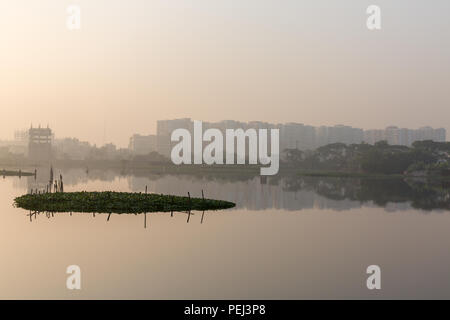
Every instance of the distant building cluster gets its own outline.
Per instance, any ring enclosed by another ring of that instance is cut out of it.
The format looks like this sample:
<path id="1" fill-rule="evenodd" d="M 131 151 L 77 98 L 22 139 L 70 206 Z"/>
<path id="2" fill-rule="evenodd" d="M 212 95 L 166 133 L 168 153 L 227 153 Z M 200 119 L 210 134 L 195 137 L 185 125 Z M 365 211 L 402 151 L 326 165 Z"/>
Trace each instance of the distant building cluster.
<path id="1" fill-rule="evenodd" d="M 66 138 L 60 139 L 55 140 L 54 144 L 55 154 L 56 158 L 62 159 L 83 160 L 89 157 L 91 150 L 92 146 L 88 142 L 80 141 L 75 138 Z"/>
<path id="2" fill-rule="evenodd" d="M 125 159 L 130 156 L 130 149 L 118 149 L 115 145 L 110 143 L 100 147 L 92 145 L 88 142 L 79 140 L 75 138 L 71 138 L 55 139 L 53 131 L 48 127 L 45 128 L 40 126 L 36 127 L 31 126 L 29 130 L 19 130 L 14 133 L 14 140 L 10 141 L 0 141 L 0 157 L 6 157 L 9 155 L 23 156 L 37 163 L 44 162 L 48 162 L 55 159 L 72 160 L 102 160 Z"/>
<path id="3" fill-rule="evenodd" d="M 14 133 L 14 139 L 7 141 L 0 141 L 0 146 L 4 151 L 0 153 L 0 154 L 4 156 L 8 153 L 14 155 L 24 156 L 37 161 L 48 161 L 52 156 L 52 148 L 54 137 L 52 130 L 48 127 L 45 128 L 40 126 L 36 127 L 31 126 L 29 129 L 23 130 L 16 130 Z"/>
<path id="4" fill-rule="evenodd" d="M 379 141 L 386 140 L 389 144 L 398 145 L 411 146 L 414 141 L 429 140 L 440 142 L 446 141 L 446 130 L 442 128 L 436 129 L 429 127 L 414 129 L 399 128 L 391 126 L 380 130 L 365 130 L 343 125 L 316 127 L 299 123 L 274 124 L 265 122 L 254 121 L 250 122 L 242 122 L 231 120 L 226 120 L 218 122 L 203 122 L 203 130 L 210 128 L 214 128 L 218 129 L 225 135 L 225 129 L 280 129 L 280 151 L 287 149 L 310 150 L 329 144 L 334 143 L 356 144 L 364 142 L 370 144 L 374 144 Z M 193 121 L 189 118 L 181 118 L 183 119 L 165 120 L 161 120 L 157 121 L 157 126 L 156 135 L 143 136 L 135 135 L 130 139 L 130 152 L 137 154 L 142 154 L 146 152 L 155 151 L 169 158 L 174 143 L 171 142 L 171 134 L 175 129 L 183 128 L 193 132 Z"/>
<path id="5" fill-rule="evenodd" d="M 143 135 L 135 134 L 130 138 L 128 148 L 121 149 L 110 143 L 101 147 L 73 138 L 55 139 L 52 130 L 48 127 L 32 127 L 28 129 L 14 132 L 14 140 L 8 141 L 0 141 L 0 156 L 14 155 L 23 156 L 36 161 L 47 161 L 53 159 L 68 159 L 75 160 L 98 159 L 127 159 L 134 156 L 144 156 L 154 152 L 169 158 L 173 147 L 176 143 L 171 143 L 171 135 L 174 130 L 182 128 L 187 129 L 193 137 L 193 121 L 189 118 L 157 121 L 156 134 Z M 328 144 L 337 143 L 354 144 L 363 143 L 374 144 L 383 140 L 392 145 L 410 146 L 416 141 L 430 140 L 438 142 L 446 142 L 446 130 L 442 128 L 435 129 L 430 127 L 424 127 L 417 129 L 400 128 L 391 126 L 384 129 L 368 130 L 342 125 L 316 127 L 299 123 L 274 124 L 266 122 L 253 121 L 249 122 L 242 122 L 231 120 L 226 120 L 218 122 L 203 122 L 203 131 L 212 128 L 219 129 L 225 137 L 226 129 L 280 129 L 280 152 L 287 149 L 312 150 Z"/>
<path id="6" fill-rule="evenodd" d="M 66 138 L 62 139 L 55 139 L 53 148 L 55 157 L 56 159 L 69 160 L 110 160 L 125 159 L 129 157 L 130 153 L 129 149 L 121 149 L 116 147 L 116 145 L 109 143 L 99 147 L 92 145 L 88 142 L 79 140 L 75 138 Z"/>
<path id="7" fill-rule="evenodd" d="M 394 126 L 390 126 L 383 130 L 368 130 L 364 131 L 364 140 L 366 143 L 373 144 L 377 142 L 385 140 L 391 145 L 398 145 L 411 146 L 415 141 L 432 140 L 438 142 L 442 142 L 446 141 L 446 131 L 444 128 L 434 129 L 430 127 L 423 127 L 418 129 L 414 129 L 400 128 Z"/>

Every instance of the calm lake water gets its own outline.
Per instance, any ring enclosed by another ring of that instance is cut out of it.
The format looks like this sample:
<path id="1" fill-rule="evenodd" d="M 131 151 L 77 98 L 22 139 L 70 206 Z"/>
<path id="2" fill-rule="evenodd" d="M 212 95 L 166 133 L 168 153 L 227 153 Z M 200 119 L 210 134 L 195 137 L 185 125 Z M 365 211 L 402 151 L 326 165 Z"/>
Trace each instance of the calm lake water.
<path id="1" fill-rule="evenodd" d="M 258 176 L 227 176 L 124 174 L 108 171 L 73 169 L 55 170 L 55 176 L 64 175 L 65 191 L 96 191 L 105 190 L 143 192 L 147 185 L 150 192 L 197 196 L 204 190 L 206 197 L 234 201 L 237 208 L 218 212 L 207 212 L 201 224 L 201 213 L 196 212 L 187 224 L 187 214 L 147 213 L 147 225 L 144 229 L 144 215 L 112 215 L 108 222 L 105 214 L 63 213 L 48 216 L 41 214 L 30 220 L 28 211 L 13 207 L 13 199 L 36 188 L 43 189 L 48 179 L 48 169 L 38 169 L 38 177 L 8 177 L 0 179 L 0 250 L 2 258 L 0 265 L 0 298 L 74 299 L 273 299 L 450 298 L 450 235 L 449 186 L 445 182 L 427 183 L 423 181 L 303 178 L 290 176 L 264 179 Z M 373 264 L 381 266 L 382 290 L 368 290 L 366 286 L 366 267 Z M 82 289 L 70 291 L 66 287 L 66 267 L 79 264 L 82 274 Z"/>

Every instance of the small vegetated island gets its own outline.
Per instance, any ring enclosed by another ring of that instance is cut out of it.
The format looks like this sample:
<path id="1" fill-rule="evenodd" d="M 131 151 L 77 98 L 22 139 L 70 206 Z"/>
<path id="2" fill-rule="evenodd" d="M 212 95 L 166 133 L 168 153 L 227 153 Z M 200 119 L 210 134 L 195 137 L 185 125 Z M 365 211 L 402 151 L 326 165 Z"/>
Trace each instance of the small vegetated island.
<path id="1" fill-rule="evenodd" d="M 16 198 L 14 202 L 15 206 L 28 210 L 43 212 L 78 212 L 101 213 L 133 214 L 153 212 L 167 212 L 198 211 L 219 210 L 233 208 L 235 204 L 227 201 L 167 195 L 139 193 L 111 192 L 64 192 L 33 194 L 24 195 Z"/>

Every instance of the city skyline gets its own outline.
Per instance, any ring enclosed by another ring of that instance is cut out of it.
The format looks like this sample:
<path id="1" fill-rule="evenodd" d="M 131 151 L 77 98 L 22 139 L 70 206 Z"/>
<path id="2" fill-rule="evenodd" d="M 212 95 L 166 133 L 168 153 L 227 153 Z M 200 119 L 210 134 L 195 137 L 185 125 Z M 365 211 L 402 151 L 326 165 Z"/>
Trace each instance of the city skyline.
<path id="1" fill-rule="evenodd" d="M 7 148 L 11 154 L 22 154 L 34 159 L 50 157 L 67 157 L 77 159 L 85 159 L 94 146 L 103 148 L 108 155 L 112 156 L 118 152 L 125 156 L 124 151 L 132 155 L 146 155 L 152 152 L 156 152 L 170 159 L 171 150 L 176 143 L 172 142 L 170 136 L 173 131 L 180 128 L 187 129 L 192 134 L 194 119 L 188 118 L 167 120 L 156 120 L 157 132 L 146 134 L 135 133 L 129 139 L 129 144 L 124 147 L 116 145 L 111 142 L 98 146 L 88 141 L 84 141 L 76 137 L 60 137 L 48 126 L 29 127 L 31 129 L 15 130 L 14 139 L 6 141 L 0 140 L 0 147 Z M 414 129 L 389 126 L 384 129 L 374 129 L 366 130 L 344 125 L 324 126 L 316 127 L 295 122 L 281 123 L 273 123 L 257 121 L 244 122 L 232 120 L 223 120 L 218 122 L 202 122 L 205 129 L 212 128 L 219 129 L 224 135 L 226 129 L 279 129 L 280 142 L 280 153 L 287 149 L 312 150 L 333 143 L 356 144 L 363 143 L 374 144 L 379 141 L 386 141 L 391 145 L 411 146 L 416 141 L 431 140 L 444 143 L 447 139 L 445 128 L 432 128 L 428 126 Z M 43 142 L 47 144 L 45 148 L 38 151 L 39 145 L 35 145 Z"/>
<path id="2" fill-rule="evenodd" d="M 314 125 L 301 122 L 289 121 L 288 122 L 272 123 L 267 121 L 255 120 L 246 121 L 226 119 L 227 120 L 209 121 L 205 121 L 201 119 L 192 119 L 188 117 L 181 118 L 177 118 L 164 120 L 156 120 L 155 123 L 159 121 L 169 121 L 183 119 L 200 120 L 205 122 L 203 123 L 220 123 L 228 121 L 231 122 L 237 122 L 245 124 L 252 123 L 267 123 L 276 126 L 291 124 L 297 124 L 309 127 L 313 127 L 317 129 L 325 127 L 331 128 L 336 127 L 348 127 L 363 130 L 365 134 L 367 132 L 383 131 L 392 128 L 412 130 L 418 130 L 427 128 L 438 129 L 444 129 L 445 133 L 445 141 L 449 141 L 447 136 L 447 132 L 450 132 L 445 126 L 439 127 L 434 127 L 428 124 L 419 125 L 418 127 L 402 126 L 391 124 L 377 128 L 373 127 L 365 128 L 359 127 L 349 124 L 338 123 L 329 125 L 321 124 L 323 125 Z M 97 143 L 95 140 L 85 139 L 75 133 L 67 135 L 63 135 L 54 133 L 54 139 L 61 139 L 74 138 L 83 142 L 87 142 L 93 145 L 100 146 L 111 144 L 113 144 L 119 148 L 129 148 L 130 138 L 135 135 L 142 136 L 157 135 L 157 125 L 153 125 L 151 130 L 146 131 L 134 132 L 125 137 L 122 137 L 118 140 L 125 140 L 125 143 L 102 138 L 103 141 Z M 9 135 L 4 136 L 0 136 L 0 142 L 11 142 L 15 140 L 21 135 L 26 132 L 31 128 L 36 128 L 40 127 L 45 128 L 53 128 L 47 121 L 44 126 L 39 123 L 35 126 L 32 122 L 29 127 L 23 127 L 14 129 Z"/>

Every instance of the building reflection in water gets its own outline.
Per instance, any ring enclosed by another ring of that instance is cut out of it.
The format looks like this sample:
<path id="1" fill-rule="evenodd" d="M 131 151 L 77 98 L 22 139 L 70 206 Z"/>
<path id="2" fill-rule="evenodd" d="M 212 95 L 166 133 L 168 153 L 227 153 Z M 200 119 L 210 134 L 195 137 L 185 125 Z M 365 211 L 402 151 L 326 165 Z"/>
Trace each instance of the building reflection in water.
<path id="1" fill-rule="evenodd" d="M 83 190 L 84 186 L 94 181 L 101 185 L 104 190 L 114 189 L 115 181 L 120 178 L 126 181 L 128 190 L 132 192 L 143 192 L 147 186 L 149 192 L 187 196 L 187 191 L 194 197 L 200 197 L 203 189 L 206 198 L 220 199 L 235 202 L 237 207 L 231 210 L 245 209 L 250 210 L 283 209 L 281 210 L 295 211 L 314 208 L 341 211 L 363 207 L 383 207 L 388 211 L 407 210 L 413 208 L 427 210 L 434 210 L 439 209 L 450 210 L 450 187 L 448 182 L 408 181 L 404 179 L 371 179 L 349 178 L 325 178 L 290 176 L 263 177 L 259 176 L 204 175 L 198 174 L 193 175 L 181 174 L 124 174 L 111 170 L 93 170 L 77 169 L 61 170 L 55 169 L 55 175 L 63 174 L 65 186 L 72 190 Z M 15 186 L 28 191 L 32 189 L 44 190 L 47 183 L 49 174 L 46 169 L 39 169 L 36 177 L 24 177 L 15 180 Z"/>

